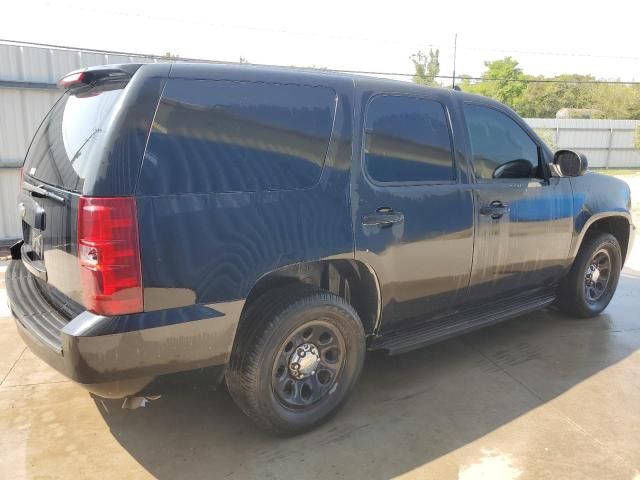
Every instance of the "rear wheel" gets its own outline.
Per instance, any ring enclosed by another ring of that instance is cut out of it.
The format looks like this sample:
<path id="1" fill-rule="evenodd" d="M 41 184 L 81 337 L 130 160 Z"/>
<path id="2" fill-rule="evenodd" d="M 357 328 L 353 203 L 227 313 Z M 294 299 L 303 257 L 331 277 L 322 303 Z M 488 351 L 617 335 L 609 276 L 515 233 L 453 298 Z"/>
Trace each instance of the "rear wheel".
<path id="1" fill-rule="evenodd" d="M 582 245 L 569 273 L 561 285 L 558 302 L 559 307 L 565 312 L 583 317 L 592 317 L 601 313 L 607 306 L 611 300 L 616 290 L 622 266 L 622 255 L 619 243 L 613 235 L 606 233 L 595 233 L 584 240 Z"/>
<path id="2" fill-rule="evenodd" d="M 292 434 L 303 432 L 323 422 L 338 410 L 356 383 L 362 368 L 365 352 L 364 332 L 357 313 L 342 298 L 328 292 L 310 287 L 295 287 L 273 292 L 260 298 L 248 310 L 237 335 L 237 340 L 230 362 L 226 380 L 231 396 L 244 412 L 259 425 L 279 433 Z"/>

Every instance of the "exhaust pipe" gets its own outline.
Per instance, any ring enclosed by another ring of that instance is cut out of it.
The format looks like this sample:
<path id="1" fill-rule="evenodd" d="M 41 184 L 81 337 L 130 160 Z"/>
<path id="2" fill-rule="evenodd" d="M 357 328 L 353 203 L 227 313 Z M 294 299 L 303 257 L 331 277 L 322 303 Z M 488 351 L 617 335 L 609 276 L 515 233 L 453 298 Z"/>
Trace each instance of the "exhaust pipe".
<path id="1" fill-rule="evenodd" d="M 150 401 L 158 400 L 162 395 L 151 395 L 149 396 L 130 396 L 125 398 L 123 402 L 122 407 L 124 409 L 134 410 L 142 407 L 146 407 Z"/>

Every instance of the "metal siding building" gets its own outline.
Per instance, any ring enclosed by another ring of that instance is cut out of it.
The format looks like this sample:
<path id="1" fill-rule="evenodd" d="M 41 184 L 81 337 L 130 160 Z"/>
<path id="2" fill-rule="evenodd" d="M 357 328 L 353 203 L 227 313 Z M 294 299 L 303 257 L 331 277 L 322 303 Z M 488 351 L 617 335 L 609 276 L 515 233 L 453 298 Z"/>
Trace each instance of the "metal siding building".
<path id="1" fill-rule="evenodd" d="M 536 130 L 552 149 L 568 148 L 581 151 L 587 155 L 590 167 L 599 168 L 640 168 L 640 146 L 635 144 L 635 140 L 640 124 L 639 120 L 554 119 L 526 119 L 527 123 Z"/>
<path id="2" fill-rule="evenodd" d="M 19 171 L 31 139 L 44 116 L 60 95 L 55 83 L 68 72 L 84 67 L 114 63 L 144 63 L 162 61 L 162 57 L 105 53 L 91 51 L 6 44 L 0 45 L 0 242 L 21 236 L 16 203 L 19 187 Z M 634 147 L 634 136 L 640 121 L 626 120 L 540 119 L 527 119 L 528 123 L 540 133 L 544 140 L 554 148 L 572 148 L 586 152 L 592 167 L 629 167 L 640 168 L 640 151 Z"/>
<path id="3" fill-rule="evenodd" d="M 60 96 L 60 92 L 57 88 L 57 81 L 70 71 L 89 66 L 119 63 L 140 63 L 157 62 L 156 58 L 97 53 L 85 51 L 4 44 L 0 44 L 0 242 L 21 236 L 16 204 L 19 187 L 19 168 L 22 164 L 31 139 L 45 115 Z"/>

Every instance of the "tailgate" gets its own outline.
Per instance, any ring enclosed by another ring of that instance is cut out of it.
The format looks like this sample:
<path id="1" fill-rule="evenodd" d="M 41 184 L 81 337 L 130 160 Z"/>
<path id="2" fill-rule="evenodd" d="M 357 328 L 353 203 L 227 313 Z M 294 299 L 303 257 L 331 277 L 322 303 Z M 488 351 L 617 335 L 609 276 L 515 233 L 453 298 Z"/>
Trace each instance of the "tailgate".
<path id="1" fill-rule="evenodd" d="M 19 197 L 19 209 L 22 221 L 23 244 L 21 250 L 23 264 L 35 278 L 39 287 L 54 306 L 71 315 L 82 310 L 83 295 L 78 258 L 77 233 L 78 202 L 82 193 L 85 179 L 100 171 L 99 159 L 106 130 L 117 111 L 117 103 L 125 88 L 126 82 L 111 82 L 65 92 L 44 119 L 31 144 L 24 165 L 22 190 Z"/>
<path id="2" fill-rule="evenodd" d="M 46 187 L 35 185 L 26 179 L 19 197 L 19 207 L 22 223 L 23 244 L 21 248 L 21 255 L 23 264 L 35 278 L 40 288 L 52 303 L 70 317 L 81 311 L 82 291 L 77 253 L 76 234 L 78 195 L 48 186 Z"/>

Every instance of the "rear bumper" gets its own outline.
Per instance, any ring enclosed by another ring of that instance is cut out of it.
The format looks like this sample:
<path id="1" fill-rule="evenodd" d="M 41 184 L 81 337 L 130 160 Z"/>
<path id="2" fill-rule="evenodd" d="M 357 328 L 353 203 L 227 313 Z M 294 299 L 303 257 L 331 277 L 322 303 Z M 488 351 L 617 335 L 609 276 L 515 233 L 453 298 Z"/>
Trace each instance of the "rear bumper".
<path id="1" fill-rule="evenodd" d="M 90 391 L 102 397 L 118 398 L 137 393 L 155 378 L 161 375 L 226 364 L 230 354 L 237 325 L 244 302 L 239 301 L 208 305 L 196 305 L 116 317 L 105 317 L 86 311 L 69 320 L 48 303 L 31 274 L 26 269 L 20 260 L 13 260 L 7 270 L 5 280 L 10 307 L 15 317 L 19 333 L 30 349 L 40 358 L 67 377 L 81 384 Z"/>

